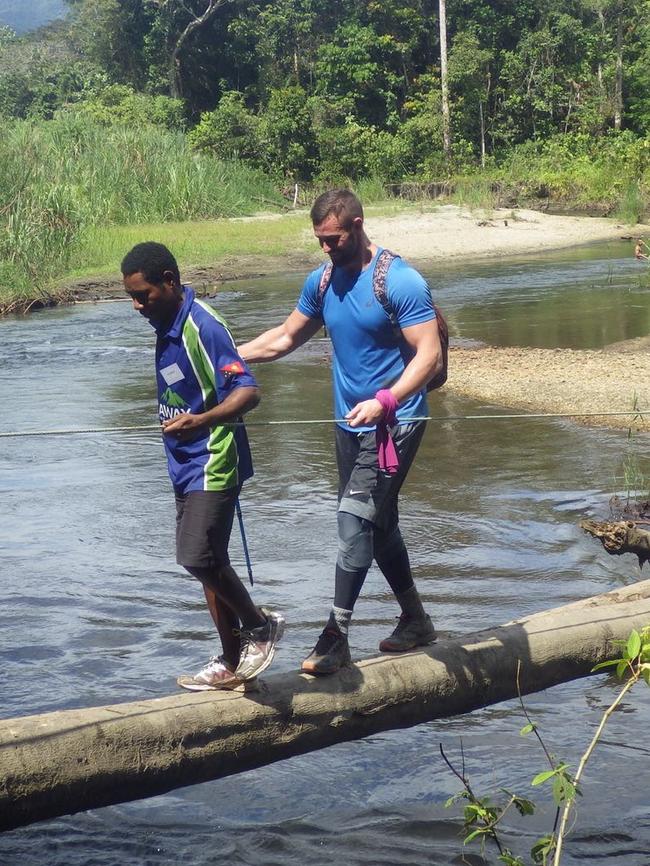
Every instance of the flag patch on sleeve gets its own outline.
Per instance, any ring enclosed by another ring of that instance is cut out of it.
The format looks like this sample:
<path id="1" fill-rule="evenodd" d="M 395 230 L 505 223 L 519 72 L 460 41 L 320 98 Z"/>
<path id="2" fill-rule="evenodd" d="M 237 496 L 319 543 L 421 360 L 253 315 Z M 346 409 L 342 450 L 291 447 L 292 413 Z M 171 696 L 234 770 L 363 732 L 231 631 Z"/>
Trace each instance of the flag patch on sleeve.
<path id="1" fill-rule="evenodd" d="M 244 366 L 238 361 L 235 361 L 220 368 L 220 372 L 221 372 L 226 376 L 232 376 L 242 374 L 245 372 Z"/>

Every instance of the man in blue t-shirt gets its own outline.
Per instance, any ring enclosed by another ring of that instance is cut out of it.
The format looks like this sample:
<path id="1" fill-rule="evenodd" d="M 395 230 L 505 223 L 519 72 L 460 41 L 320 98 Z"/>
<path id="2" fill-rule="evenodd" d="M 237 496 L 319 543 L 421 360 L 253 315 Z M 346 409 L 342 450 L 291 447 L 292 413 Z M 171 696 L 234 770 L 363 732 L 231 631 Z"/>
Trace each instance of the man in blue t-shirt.
<path id="1" fill-rule="evenodd" d="M 426 384 L 442 366 L 442 354 L 436 317 L 428 286 L 419 273 L 398 258 L 392 260 L 385 277 L 385 291 L 396 322 L 392 321 L 376 294 L 373 279 L 376 268 L 382 266 L 381 250 L 365 234 L 363 211 L 359 200 L 348 190 L 330 190 L 316 199 L 311 211 L 314 234 L 331 261 L 331 273 L 320 266 L 306 278 L 297 306 L 284 322 L 238 348 L 246 361 L 270 361 L 288 354 L 311 338 L 324 324 L 332 340 L 337 462 L 339 477 L 338 534 L 339 548 L 336 566 L 334 600 L 329 619 L 313 651 L 302 663 L 302 671 L 313 674 L 331 674 L 350 661 L 348 634 L 352 612 L 371 563 L 375 559 L 395 595 L 402 611 L 393 634 L 380 642 L 380 651 L 399 652 L 432 642 L 437 636 L 413 581 L 408 554 L 398 526 L 398 494 L 424 433 L 426 415 Z M 382 460 L 388 421 L 399 468 L 387 467 Z"/>
<path id="2" fill-rule="evenodd" d="M 203 584 L 207 604 L 222 641 L 222 654 L 214 657 L 195 675 L 178 677 L 178 684 L 191 691 L 238 688 L 268 667 L 285 626 L 282 615 L 255 606 L 248 592 L 229 562 L 228 547 L 237 499 L 243 482 L 254 474 L 249 447 L 241 416 L 259 403 L 257 383 L 239 354 L 225 322 L 211 306 L 196 298 L 190 287 L 181 285 L 177 262 L 167 247 L 152 241 L 136 245 L 121 262 L 125 289 L 132 301 L 134 309 L 148 320 L 156 332 L 156 372 L 159 414 L 170 477 L 176 498 L 176 561 Z"/>

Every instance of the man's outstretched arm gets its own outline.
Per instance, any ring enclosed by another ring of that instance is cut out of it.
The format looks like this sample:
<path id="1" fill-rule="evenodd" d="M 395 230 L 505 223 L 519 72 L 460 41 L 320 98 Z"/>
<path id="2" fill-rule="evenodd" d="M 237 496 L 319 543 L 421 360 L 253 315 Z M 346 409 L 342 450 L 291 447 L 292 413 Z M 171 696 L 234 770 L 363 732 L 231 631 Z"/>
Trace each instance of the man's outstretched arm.
<path id="1" fill-rule="evenodd" d="M 309 317 L 295 309 L 282 324 L 274 328 L 269 329 L 250 341 L 238 346 L 238 352 L 243 359 L 248 362 L 260 362 L 271 361 L 284 356 L 290 353 L 313 337 L 322 326 L 322 320 Z"/>

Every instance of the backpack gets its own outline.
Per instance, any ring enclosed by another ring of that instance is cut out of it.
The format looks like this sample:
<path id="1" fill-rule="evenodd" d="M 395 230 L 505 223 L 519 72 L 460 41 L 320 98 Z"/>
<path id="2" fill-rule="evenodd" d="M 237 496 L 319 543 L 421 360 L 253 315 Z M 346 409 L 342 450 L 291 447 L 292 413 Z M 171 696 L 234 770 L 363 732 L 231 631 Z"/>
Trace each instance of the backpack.
<path id="1" fill-rule="evenodd" d="M 389 301 L 386 290 L 386 278 L 388 270 L 393 260 L 399 256 L 385 249 L 379 253 L 373 274 L 373 291 L 377 300 L 381 305 L 388 317 L 397 338 L 401 340 L 401 329 L 398 323 L 396 314 Z M 448 355 L 449 339 L 447 323 L 442 313 L 436 304 L 432 302 L 436 317 L 442 351 L 442 367 L 429 381 L 426 386 L 426 391 L 431 391 L 441 387 L 446 382 L 448 373 Z M 317 298 L 319 307 L 322 311 L 324 295 L 330 283 L 333 270 L 332 262 L 328 262 L 325 266 L 320 279 Z"/>

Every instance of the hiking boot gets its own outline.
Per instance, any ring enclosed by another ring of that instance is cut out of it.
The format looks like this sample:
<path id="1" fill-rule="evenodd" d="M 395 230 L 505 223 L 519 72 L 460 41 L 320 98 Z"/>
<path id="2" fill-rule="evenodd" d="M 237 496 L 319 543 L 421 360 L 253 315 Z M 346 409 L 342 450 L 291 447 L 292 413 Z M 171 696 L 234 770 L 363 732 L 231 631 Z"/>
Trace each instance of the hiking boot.
<path id="1" fill-rule="evenodd" d="M 183 688 L 192 691 L 203 691 L 223 689 L 235 690 L 243 686 L 244 681 L 236 675 L 234 669 L 228 666 L 223 657 L 214 657 L 210 659 L 207 665 L 200 670 L 195 676 L 185 675 L 178 677 L 177 684 Z"/>
<path id="2" fill-rule="evenodd" d="M 397 625 L 390 636 L 379 643 L 379 650 L 383 652 L 404 652 L 419 646 L 423 646 L 434 642 L 437 638 L 436 631 L 428 614 L 422 619 L 413 619 L 406 614 L 402 613 L 398 619 Z"/>
<path id="3" fill-rule="evenodd" d="M 314 649 L 302 663 L 301 671 L 315 675 L 325 675 L 334 673 L 351 662 L 351 658 L 347 636 L 343 635 L 338 629 L 328 626 L 321 634 Z"/>
<path id="4" fill-rule="evenodd" d="M 276 645 L 283 635 L 285 626 L 285 618 L 277 612 L 261 608 L 262 612 L 267 616 L 267 622 L 263 626 L 246 631 L 242 629 L 239 633 L 240 639 L 240 660 L 235 672 L 236 676 L 243 680 L 250 680 L 265 670 L 271 663 L 275 653 Z"/>

